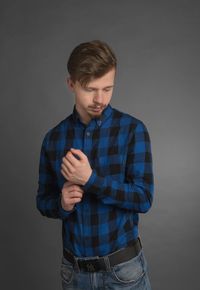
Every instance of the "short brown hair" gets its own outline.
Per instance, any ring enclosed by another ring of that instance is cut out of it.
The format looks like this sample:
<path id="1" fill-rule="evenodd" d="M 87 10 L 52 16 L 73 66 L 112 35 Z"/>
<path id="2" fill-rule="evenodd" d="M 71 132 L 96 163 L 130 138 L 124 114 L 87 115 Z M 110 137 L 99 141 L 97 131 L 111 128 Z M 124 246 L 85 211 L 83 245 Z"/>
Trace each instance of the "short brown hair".
<path id="1" fill-rule="evenodd" d="M 81 86 L 86 86 L 88 82 L 93 79 L 101 77 L 109 71 L 117 66 L 117 60 L 115 55 L 111 48 L 106 43 L 99 40 L 92 40 L 94 41 L 82 43 L 73 49 L 70 56 L 67 64 L 67 68 L 71 78 L 73 82 L 78 81 L 80 82 Z"/>

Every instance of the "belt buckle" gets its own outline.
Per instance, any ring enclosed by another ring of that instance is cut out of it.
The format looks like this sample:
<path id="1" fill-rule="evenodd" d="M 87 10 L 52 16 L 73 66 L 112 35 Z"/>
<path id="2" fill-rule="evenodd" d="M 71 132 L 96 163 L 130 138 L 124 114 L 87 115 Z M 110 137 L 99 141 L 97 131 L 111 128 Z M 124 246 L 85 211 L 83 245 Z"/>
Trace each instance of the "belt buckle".
<path id="1" fill-rule="evenodd" d="M 96 272 L 96 268 L 95 267 L 96 265 L 90 262 L 87 262 L 86 265 L 87 271 L 90 272 Z"/>
<path id="2" fill-rule="evenodd" d="M 92 259 L 80 259 L 76 262 L 78 262 L 79 269 L 84 271 L 92 273 L 97 272 L 101 270 L 102 270 L 103 266 L 102 268 L 102 260 L 101 262 L 99 258 L 96 258 Z"/>

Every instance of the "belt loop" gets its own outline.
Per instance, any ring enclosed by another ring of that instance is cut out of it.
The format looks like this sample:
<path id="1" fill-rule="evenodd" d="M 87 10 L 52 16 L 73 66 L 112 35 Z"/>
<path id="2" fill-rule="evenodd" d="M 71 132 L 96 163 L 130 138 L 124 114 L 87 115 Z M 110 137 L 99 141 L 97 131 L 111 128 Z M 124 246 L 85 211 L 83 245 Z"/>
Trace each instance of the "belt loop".
<path id="1" fill-rule="evenodd" d="M 103 258 L 106 266 L 106 269 L 107 271 L 111 271 L 111 268 L 109 258 L 108 256 L 104 256 Z"/>
<path id="2" fill-rule="evenodd" d="M 142 245 L 140 237 L 138 236 L 139 243 L 141 248 L 142 248 Z"/>
<path id="3" fill-rule="evenodd" d="M 77 270 L 78 274 L 80 271 L 80 266 L 79 268 L 78 258 L 74 256 L 74 269 Z"/>

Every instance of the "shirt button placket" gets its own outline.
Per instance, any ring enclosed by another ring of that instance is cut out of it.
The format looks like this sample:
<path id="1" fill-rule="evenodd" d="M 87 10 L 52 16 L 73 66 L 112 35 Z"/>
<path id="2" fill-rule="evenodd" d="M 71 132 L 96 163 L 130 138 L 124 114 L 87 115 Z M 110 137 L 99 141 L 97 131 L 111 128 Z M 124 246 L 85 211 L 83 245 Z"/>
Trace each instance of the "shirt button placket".
<path id="1" fill-rule="evenodd" d="M 90 128 L 86 128 L 84 136 L 84 151 L 88 158 L 90 157 L 90 155 L 92 148 L 92 140 L 91 136 L 92 136 L 91 128 L 89 129 Z"/>
<path id="2" fill-rule="evenodd" d="M 92 136 L 91 128 L 86 128 L 85 131 L 84 135 L 83 150 L 85 154 L 88 158 L 90 161 L 90 157 L 92 148 L 92 141 L 91 134 Z M 83 210 L 82 214 L 82 218 L 83 222 L 82 223 L 83 233 L 85 233 L 84 226 L 84 225 L 88 223 L 85 220 L 85 209 L 87 205 L 85 204 L 87 201 L 87 199 L 85 199 L 85 203 L 82 203 L 82 210 Z M 86 249 L 84 234 L 83 235 L 83 245 L 85 245 L 84 249 L 85 248 Z M 87 252 L 86 252 L 83 254 L 87 256 Z"/>

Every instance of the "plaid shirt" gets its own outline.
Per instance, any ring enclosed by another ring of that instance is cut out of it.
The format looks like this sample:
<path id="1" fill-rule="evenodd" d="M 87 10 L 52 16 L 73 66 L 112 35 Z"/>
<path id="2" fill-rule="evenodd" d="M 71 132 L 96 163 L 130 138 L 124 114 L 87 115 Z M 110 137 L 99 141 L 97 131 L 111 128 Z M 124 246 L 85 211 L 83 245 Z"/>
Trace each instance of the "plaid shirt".
<path id="1" fill-rule="evenodd" d="M 117 250 L 130 244 L 138 237 L 138 214 L 147 212 L 151 206 L 153 195 L 153 180 L 151 146 L 148 132 L 144 124 L 139 120 L 127 114 L 121 112 L 108 105 L 104 110 L 100 118 L 92 119 L 87 126 L 82 123 L 76 110 L 75 106 L 72 114 L 62 121 L 55 127 L 47 132 L 42 145 L 40 158 L 39 177 L 39 184 L 37 198 L 37 208 L 43 215 L 53 218 L 60 218 L 63 222 L 62 234 L 63 240 L 63 247 L 68 249 L 75 255 L 79 257 L 94 256 L 102 256 Z M 92 173 L 86 184 L 82 187 L 84 191 L 82 202 L 78 203 L 71 212 L 65 211 L 61 205 L 61 192 L 63 185 L 66 181 L 60 172 L 61 168 L 62 158 L 70 148 L 74 148 L 82 150 L 88 158 L 92 169 Z"/>

